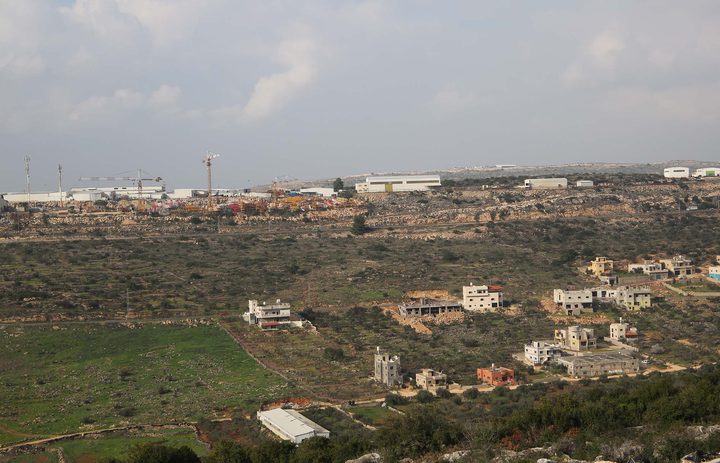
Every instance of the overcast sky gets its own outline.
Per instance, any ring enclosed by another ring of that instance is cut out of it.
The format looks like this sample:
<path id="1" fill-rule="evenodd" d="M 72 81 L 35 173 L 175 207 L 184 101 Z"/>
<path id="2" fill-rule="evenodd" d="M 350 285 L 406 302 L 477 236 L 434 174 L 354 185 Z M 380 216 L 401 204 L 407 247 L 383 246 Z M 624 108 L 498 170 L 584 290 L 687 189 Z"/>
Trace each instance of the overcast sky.
<path id="1" fill-rule="evenodd" d="M 720 2 L 715 0 L 487 1 L 408 1 L 75 0 L 0 0 L 0 191 L 24 189 L 23 156 L 30 153 L 34 190 L 54 189 L 57 163 L 63 164 L 67 186 L 77 186 L 80 175 L 112 175 L 139 168 L 166 178 L 170 187 L 203 187 L 206 178 L 201 159 L 206 149 L 221 153 L 214 172 L 217 186 L 243 187 L 283 176 L 312 179 L 368 172 L 417 170 L 502 163 L 535 164 L 591 161 L 655 161 L 675 159 L 718 159 L 720 108 Z"/>

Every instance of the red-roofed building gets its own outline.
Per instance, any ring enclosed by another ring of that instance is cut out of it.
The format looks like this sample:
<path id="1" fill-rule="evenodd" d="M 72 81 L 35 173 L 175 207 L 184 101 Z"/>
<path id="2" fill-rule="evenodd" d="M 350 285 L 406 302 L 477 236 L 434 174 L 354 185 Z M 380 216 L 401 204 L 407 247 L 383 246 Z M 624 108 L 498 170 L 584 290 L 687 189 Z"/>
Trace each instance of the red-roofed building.
<path id="1" fill-rule="evenodd" d="M 517 383 L 514 376 L 514 370 L 509 368 L 501 367 L 497 367 L 493 364 L 490 368 L 477 368 L 477 380 L 495 386 L 503 386 L 516 385 Z"/>

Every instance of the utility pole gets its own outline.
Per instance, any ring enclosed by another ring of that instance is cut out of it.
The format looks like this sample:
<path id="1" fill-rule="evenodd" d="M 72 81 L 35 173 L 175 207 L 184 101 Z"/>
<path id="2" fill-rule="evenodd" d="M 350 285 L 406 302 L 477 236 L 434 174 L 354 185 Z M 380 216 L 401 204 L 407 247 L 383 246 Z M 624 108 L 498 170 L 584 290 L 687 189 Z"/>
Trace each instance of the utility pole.
<path id="1" fill-rule="evenodd" d="M 129 288 L 126 288 L 126 322 L 129 318 L 129 313 L 130 309 L 129 304 Z"/>
<path id="2" fill-rule="evenodd" d="M 31 194 L 30 189 L 30 161 L 31 159 L 29 155 L 26 155 L 24 158 L 25 171 L 26 175 L 26 186 L 27 198 L 27 202 L 28 212 L 30 208 L 30 198 Z"/>
<path id="3" fill-rule="evenodd" d="M 207 195 L 207 207 L 208 213 L 212 208 L 212 160 L 216 159 L 220 155 L 208 151 L 203 159 L 203 163 L 206 165 L 207 169 L 208 186 Z"/>
<path id="4" fill-rule="evenodd" d="M 58 183 L 60 199 L 60 204 L 61 208 L 64 207 L 63 193 L 62 186 L 62 165 L 58 164 Z"/>

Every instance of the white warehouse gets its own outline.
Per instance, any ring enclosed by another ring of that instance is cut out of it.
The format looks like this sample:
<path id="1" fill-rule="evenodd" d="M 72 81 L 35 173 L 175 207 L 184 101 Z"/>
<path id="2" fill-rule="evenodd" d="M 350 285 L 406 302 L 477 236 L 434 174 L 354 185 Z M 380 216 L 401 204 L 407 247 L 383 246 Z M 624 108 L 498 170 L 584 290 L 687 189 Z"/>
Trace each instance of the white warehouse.
<path id="1" fill-rule="evenodd" d="M 568 185 L 567 178 L 536 178 L 534 179 L 526 179 L 524 182 L 524 187 L 528 189 L 566 189 Z"/>
<path id="2" fill-rule="evenodd" d="M 326 429 L 294 410 L 289 410 L 278 408 L 266 411 L 258 411 L 257 417 L 260 422 L 272 432 L 281 438 L 289 441 L 295 444 L 299 444 L 306 439 L 317 436 L 329 438 L 331 433 Z"/>
<path id="3" fill-rule="evenodd" d="M 687 167 L 669 167 L 664 169 L 664 178 L 690 178 L 690 169 Z"/>
<path id="4" fill-rule="evenodd" d="M 441 186 L 441 181 L 439 175 L 412 175 L 410 176 L 389 176 L 367 177 L 365 182 L 355 184 L 356 191 L 359 193 L 399 192 L 418 191 L 427 191 L 433 188 L 437 188 Z"/>

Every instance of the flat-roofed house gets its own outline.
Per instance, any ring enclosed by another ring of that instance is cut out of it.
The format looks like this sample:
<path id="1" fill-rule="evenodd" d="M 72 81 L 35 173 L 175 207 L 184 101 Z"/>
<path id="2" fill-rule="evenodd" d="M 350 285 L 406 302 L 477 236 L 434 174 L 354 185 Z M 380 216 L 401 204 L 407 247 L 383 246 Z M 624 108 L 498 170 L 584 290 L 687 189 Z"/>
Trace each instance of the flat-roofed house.
<path id="1" fill-rule="evenodd" d="M 476 286 L 472 283 L 468 286 L 463 286 L 463 308 L 468 311 L 489 312 L 493 312 L 502 307 L 504 302 L 502 287 L 495 285 L 486 285 Z"/>

